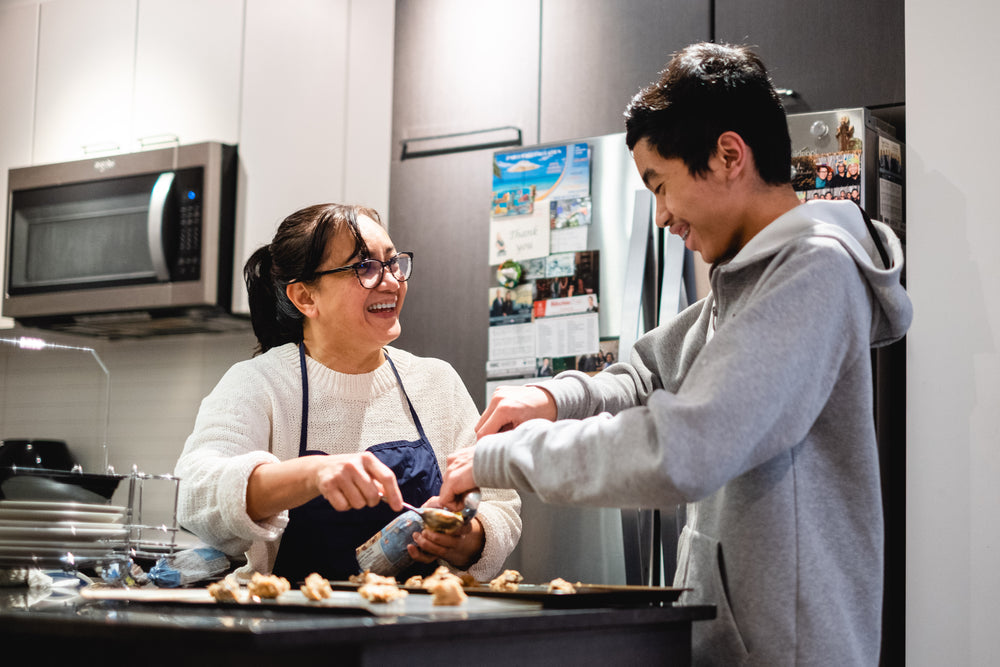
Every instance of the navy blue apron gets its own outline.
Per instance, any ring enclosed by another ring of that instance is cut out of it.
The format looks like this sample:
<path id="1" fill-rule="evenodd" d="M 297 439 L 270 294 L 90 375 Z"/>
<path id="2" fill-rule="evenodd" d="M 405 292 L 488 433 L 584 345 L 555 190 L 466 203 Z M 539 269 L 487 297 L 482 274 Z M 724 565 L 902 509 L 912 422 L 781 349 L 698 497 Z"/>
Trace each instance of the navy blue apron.
<path id="1" fill-rule="evenodd" d="M 315 571 L 330 580 L 344 580 L 360 571 L 354 550 L 398 515 L 386 504 L 341 512 L 334 509 L 326 498 L 321 495 L 289 511 L 289 522 L 283 534 L 273 571 L 294 584 Z M 425 435 L 420 421 L 389 355 L 384 353 L 406 400 L 420 439 L 413 441 L 398 440 L 375 445 L 367 449 L 394 472 L 404 500 L 418 507 L 438 493 L 442 482 L 442 475 L 434 452 Z M 302 413 L 299 450 L 299 456 L 322 455 L 327 453 L 307 449 L 308 401 L 308 385 L 304 346 L 300 343 L 299 351 L 302 380 Z M 417 563 L 400 575 L 430 574 L 437 564 Z"/>

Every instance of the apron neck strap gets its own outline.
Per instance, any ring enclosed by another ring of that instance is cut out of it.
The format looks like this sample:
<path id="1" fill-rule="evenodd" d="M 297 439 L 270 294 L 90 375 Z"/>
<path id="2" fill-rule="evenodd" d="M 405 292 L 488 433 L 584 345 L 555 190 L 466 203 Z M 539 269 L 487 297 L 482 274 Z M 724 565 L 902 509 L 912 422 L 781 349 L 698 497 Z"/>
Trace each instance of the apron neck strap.
<path id="1" fill-rule="evenodd" d="M 309 402 L 308 381 L 305 354 L 304 342 L 299 342 L 299 351 L 302 391 L 302 405 L 300 431 L 299 456 L 303 456 L 307 449 L 308 406 Z"/>
<path id="2" fill-rule="evenodd" d="M 415 426 L 421 439 L 428 442 L 421 424 L 411 400 L 409 398 L 398 372 L 387 351 L 383 348 L 383 353 L 391 368 L 395 376 L 401 392 L 406 400 L 410 412 Z"/>
<path id="3" fill-rule="evenodd" d="M 299 342 L 299 353 L 302 389 L 302 402 L 299 449 L 299 457 L 304 456 L 307 450 L 308 409 L 309 395 L 307 371 L 304 342 Z M 387 351 L 383 349 L 383 353 L 396 379 L 401 392 L 405 398 L 415 426 L 421 439 L 427 441 L 422 425 L 402 382 L 400 375 Z"/>

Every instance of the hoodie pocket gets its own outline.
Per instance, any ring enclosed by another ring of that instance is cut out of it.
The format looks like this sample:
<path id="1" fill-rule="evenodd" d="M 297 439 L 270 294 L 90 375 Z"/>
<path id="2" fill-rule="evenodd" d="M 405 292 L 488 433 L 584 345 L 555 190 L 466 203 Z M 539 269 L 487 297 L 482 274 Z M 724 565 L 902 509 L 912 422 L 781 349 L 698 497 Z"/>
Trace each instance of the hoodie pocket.
<path id="1" fill-rule="evenodd" d="M 694 623 L 693 628 L 693 652 L 696 664 L 745 664 L 749 656 L 731 608 L 722 545 L 717 541 L 685 526 L 682 532 L 679 545 L 681 560 L 677 572 L 676 586 L 693 589 L 685 593 L 681 601 L 685 604 L 710 604 L 716 606 L 716 618 L 711 621 Z"/>

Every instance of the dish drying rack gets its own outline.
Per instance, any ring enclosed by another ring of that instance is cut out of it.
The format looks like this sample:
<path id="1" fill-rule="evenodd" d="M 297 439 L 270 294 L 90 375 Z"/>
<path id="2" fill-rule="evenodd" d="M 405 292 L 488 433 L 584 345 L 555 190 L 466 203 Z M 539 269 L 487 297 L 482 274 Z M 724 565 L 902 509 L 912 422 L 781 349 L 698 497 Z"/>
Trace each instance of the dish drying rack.
<path id="1" fill-rule="evenodd" d="M 153 475 L 140 472 L 135 465 L 129 477 L 128 500 L 126 507 L 126 526 L 128 530 L 125 540 L 126 553 L 132 558 L 141 558 L 156 559 L 165 555 L 173 555 L 177 549 L 177 536 L 179 528 L 177 517 L 180 478 L 167 474 Z M 143 488 L 146 481 L 165 481 L 173 484 L 173 498 L 170 525 L 162 524 L 152 525 L 143 522 Z M 143 539 L 149 533 L 160 536 L 160 539 Z"/>
<path id="2" fill-rule="evenodd" d="M 58 554 L 52 552 L 60 549 L 36 547 L 37 553 L 20 556 L 0 555 L 0 568 L 31 567 L 42 569 L 61 569 L 68 572 L 90 569 L 117 567 L 122 574 L 129 572 L 131 564 L 137 559 L 157 560 L 162 557 L 171 556 L 178 550 L 177 539 L 179 528 L 177 518 L 177 512 L 180 478 L 167 474 L 154 475 L 141 472 L 135 465 L 126 477 L 128 483 L 127 500 L 122 517 L 121 527 L 125 530 L 123 538 L 95 540 L 93 551 L 98 551 L 96 555 L 88 551 L 87 555 L 74 554 L 70 549 Z M 173 501 L 170 523 L 153 524 L 143 521 L 143 501 L 145 484 L 153 482 L 170 482 L 173 486 Z"/>

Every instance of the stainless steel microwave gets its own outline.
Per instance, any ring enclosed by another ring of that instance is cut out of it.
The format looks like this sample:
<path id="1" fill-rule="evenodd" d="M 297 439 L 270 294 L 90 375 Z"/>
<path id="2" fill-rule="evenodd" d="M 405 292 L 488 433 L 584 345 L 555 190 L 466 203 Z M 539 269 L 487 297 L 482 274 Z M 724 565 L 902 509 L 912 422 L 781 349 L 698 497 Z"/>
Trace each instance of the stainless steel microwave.
<path id="1" fill-rule="evenodd" d="M 210 142 L 112 156 L 10 170 L 7 195 L 6 248 L 2 313 L 27 326 L 58 329 L 75 333 L 120 337 L 230 329 L 237 171 L 237 147 Z"/>

